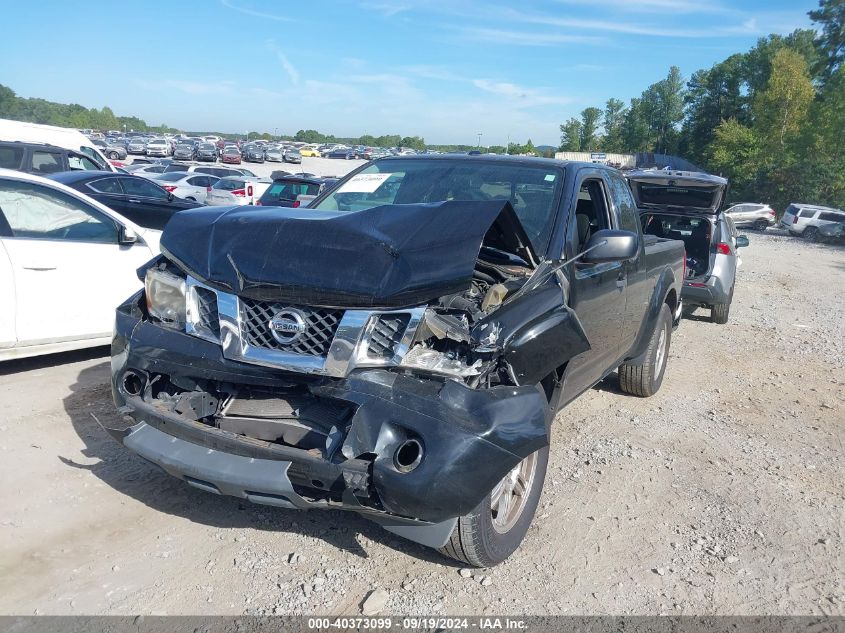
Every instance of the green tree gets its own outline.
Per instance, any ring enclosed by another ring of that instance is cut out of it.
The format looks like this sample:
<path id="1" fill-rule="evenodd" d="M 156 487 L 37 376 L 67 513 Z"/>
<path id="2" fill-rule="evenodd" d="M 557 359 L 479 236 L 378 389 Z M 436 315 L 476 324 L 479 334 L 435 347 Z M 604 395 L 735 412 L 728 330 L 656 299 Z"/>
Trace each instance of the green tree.
<path id="1" fill-rule="evenodd" d="M 806 122 L 815 93 L 807 68 L 807 62 L 800 54 L 788 49 L 782 49 L 776 53 L 772 63 L 772 71 L 766 88 L 755 95 L 752 107 L 755 131 L 761 140 L 764 149 L 768 150 L 773 157 L 777 153 L 779 162 L 784 160 L 782 152 L 786 151 L 789 144 L 798 137 Z"/>
<path id="2" fill-rule="evenodd" d="M 424 139 L 418 136 L 411 137 L 405 137 L 401 139 L 400 144 L 401 146 L 417 150 L 424 150 L 426 147 Z"/>
<path id="3" fill-rule="evenodd" d="M 294 136 L 294 141 L 309 143 L 317 143 L 326 142 L 327 136 L 313 129 L 308 129 L 306 130 L 299 130 Z"/>
<path id="4" fill-rule="evenodd" d="M 623 119 L 621 131 L 623 142 L 623 146 L 627 151 L 632 152 L 647 151 L 650 145 L 648 112 L 642 98 L 632 98 L 628 109 Z"/>
<path id="5" fill-rule="evenodd" d="M 750 114 L 747 97 L 744 91 L 744 57 L 740 54 L 735 54 L 705 70 L 696 71 L 689 80 L 685 98 L 686 112 L 680 139 L 680 147 L 686 156 L 695 161 L 704 159 L 707 147 L 714 138 L 715 131 L 722 120 L 734 119 L 746 125 L 750 123 Z"/>
<path id="6" fill-rule="evenodd" d="M 580 150 L 581 151 L 592 151 L 598 148 L 599 142 L 598 131 L 600 119 L 602 115 L 602 111 L 598 108 L 594 107 L 588 107 L 581 112 Z"/>
<path id="7" fill-rule="evenodd" d="M 679 67 L 672 66 L 666 78 L 650 87 L 648 92 L 652 101 L 652 111 L 653 117 L 651 123 L 655 138 L 655 151 L 663 153 L 671 153 L 677 147 L 677 127 L 683 117 L 685 86 Z"/>
<path id="8" fill-rule="evenodd" d="M 722 175 L 730 180 L 734 196 L 741 197 L 753 195 L 753 188 L 757 176 L 758 164 L 757 158 L 759 153 L 757 139 L 752 129 L 732 118 L 720 123 L 715 130 L 714 137 L 707 150 L 709 167 L 715 172 Z"/>
<path id="9" fill-rule="evenodd" d="M 576 152 L 581 150 L 582 129 L 583 125 L 581 120 L 574 118 L 570 118 L 564 124 L 560 125 L 561 137 L 560 151 Z"/>
<path id="10" fill-rule="evenodd" d="M 809 12 L 808 16 L 822 28 L 817 41 L 817 47 L 820 54 L 817 66 L 820 75 L 825 79 L 830 78 L 842 64 L 845 59 L 845 0 L 819 0 L 819 9 Z"/>
<path id="11" fill-rule="evenodd" d="M 612 152 L 622 152 L 624 149 L 622 134 L 622 129 L 626 110 L 624 102 L 615 98 L 611 98 L 606 102 L 602 121 L 605 133 L 603 138 L 602 147 L 605 151 Z"/>

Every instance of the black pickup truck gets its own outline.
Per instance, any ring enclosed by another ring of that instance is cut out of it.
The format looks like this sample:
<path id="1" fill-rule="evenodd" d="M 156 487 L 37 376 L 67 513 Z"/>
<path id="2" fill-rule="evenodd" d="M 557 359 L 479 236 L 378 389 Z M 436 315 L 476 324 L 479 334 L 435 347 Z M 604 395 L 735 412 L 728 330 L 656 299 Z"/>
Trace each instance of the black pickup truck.
<path id="1" fill-rule="evenodd" d="M 362 166 L 306 208 L 251 207 L 203 208 L 175 214 L 161 237 L 161 255 L 139 271 L 146 288 L 118 308 L 112 349 L 113 395 L 127 426 L 107 430 L 131 450 L 199 489 L 285 508 L 355 510 L 397 534 L 476 566 L 490 566 L 507 558 L 524 538 L 538 503 L 549 456 L 550 426 L 558 409 L 617 369 L 622 390 L 643 397 L 659 389 L 666 367 L 672 329 L 679 315 L 684 255 L 682 243 L 643 235 L 633 197 L 620 172 L 597 165 L 550 160 L 445 155 L 380 159 Z"/>

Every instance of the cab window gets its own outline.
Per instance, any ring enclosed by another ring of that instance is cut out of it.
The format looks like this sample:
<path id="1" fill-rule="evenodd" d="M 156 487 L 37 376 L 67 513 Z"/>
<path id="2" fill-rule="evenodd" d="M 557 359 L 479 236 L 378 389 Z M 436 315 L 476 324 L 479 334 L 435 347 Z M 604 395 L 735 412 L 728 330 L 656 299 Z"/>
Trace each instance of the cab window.
<path id="1" fill-rule="evenodd" d="M 583 181 L 578 194 L 575 215 L 576 222 L 577 252 L 583 251 L 591 236 L 600 230 L 612 228 L 603 181 L 599 178 L 591 178 Z"/>

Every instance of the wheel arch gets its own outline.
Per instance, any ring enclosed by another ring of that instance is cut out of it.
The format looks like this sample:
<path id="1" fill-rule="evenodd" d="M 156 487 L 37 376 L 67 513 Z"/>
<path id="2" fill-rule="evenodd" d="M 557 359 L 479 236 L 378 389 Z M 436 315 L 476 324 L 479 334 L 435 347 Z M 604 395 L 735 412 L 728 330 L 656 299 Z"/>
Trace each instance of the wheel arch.
<path id="1" fill-rule="evenodd" d="M 635 341 L 625 360 L 631 362 L 638 362 L 648 347 L 649 339 L 658 319 L 660 311 L 663 305 L 668 305 L 671 314 L 674 315 L 678 302 L 678 294 L 675 288 L 676 281 L 672 270 L 666 267 L 661 274 L 657 281 Z"/>

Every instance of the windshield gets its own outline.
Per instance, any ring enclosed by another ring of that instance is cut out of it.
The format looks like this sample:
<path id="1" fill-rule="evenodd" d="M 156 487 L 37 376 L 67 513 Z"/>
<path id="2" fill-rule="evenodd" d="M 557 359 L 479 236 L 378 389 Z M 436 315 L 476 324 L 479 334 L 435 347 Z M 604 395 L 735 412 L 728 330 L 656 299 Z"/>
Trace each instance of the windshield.
<path id="1" fill-rule="evenodd" d="M 479 201 L 492 200 L 509 200 L 534 247 L 539 252 L 544 252 L 551 231 L 563 173 L 553 166 L 458 160 L 411 159 L 407 160 L 385 160 L 369 165 L 347 180 L 313 207 L 324 210 L 355 212 L 382 205 L 426 203 L 453 200 Z"/>
<path id="2" fill-rule="evenodd" d="M 291 181 L 277 181 L 272 184 L 265 193 L 262 199 L 270 200 L 279 199 L 277 200 L 295 201 L 299 195 L 303 195 L 316 196 L 319 192 L 320 188 L 319 184 Z"/>

